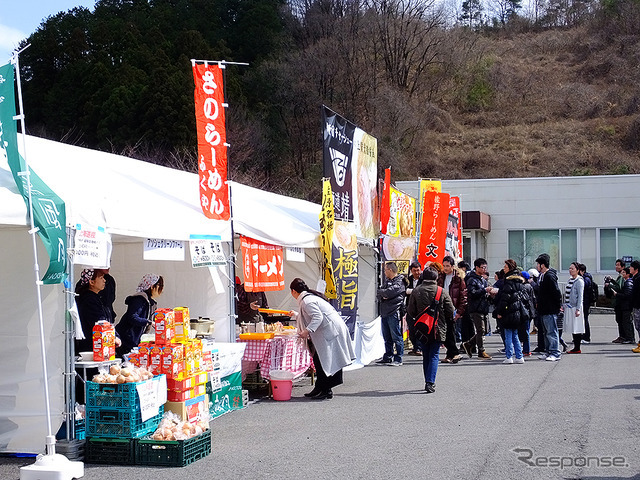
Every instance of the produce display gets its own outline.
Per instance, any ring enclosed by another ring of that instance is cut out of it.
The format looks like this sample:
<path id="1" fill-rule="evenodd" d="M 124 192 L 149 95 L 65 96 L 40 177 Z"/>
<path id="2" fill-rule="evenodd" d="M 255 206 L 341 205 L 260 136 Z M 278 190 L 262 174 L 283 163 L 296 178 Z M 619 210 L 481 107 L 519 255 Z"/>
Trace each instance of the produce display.
<path id="1" fill-rule="evenodd" d="M 152 440 L 165 441 L 185 440 L 199 435 L 209 429 L 209 419 L 200 419 L 194 424 L 187 421 L 183 421 L 179 416 L 172 412 L 165 412 L 164 416 L 155 432 L 151 436 Z"/>
<path id="2" fill-rule="evenodd" d="M 108 370 L 104 367 L 99 367 L 99 373 L 92 378 L 92 381 L 96 383 L 108 383 L 115 384 L 132 383 L 144 381 L 151 379 L 154 375 L 145 368 L 137 367 L 130 364 L 124 364 L 124 366 L 116 365 L 111 365 Z"/>

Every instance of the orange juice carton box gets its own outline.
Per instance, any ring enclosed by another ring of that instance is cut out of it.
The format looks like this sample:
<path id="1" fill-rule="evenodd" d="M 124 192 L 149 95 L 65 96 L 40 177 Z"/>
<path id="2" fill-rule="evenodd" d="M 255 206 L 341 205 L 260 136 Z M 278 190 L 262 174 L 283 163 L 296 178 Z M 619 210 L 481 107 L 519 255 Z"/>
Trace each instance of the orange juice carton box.
<path id="1" fill-rule="evenodd" d="M 114 325 L 107 321 L 98 321 L 93 328 L 93 354 L 94 361 L 98 361 L 115 360 L 115 329 Z"/>
<path id="2" fill-rule="evenodd" d="M 154 375 L 158 375 L 162 373 L 162 357 L 165 346 L 156 344 L 151 347 L 149 354 L 149 363 L 148 370 L 152 372 Z"/>
<path id="3" fill-rule="evenodd" d="M 175 307 L 174 310 L 174 325 L 175 341 L 181 342 L 189 339 L 190 319 L 189 311 L 188 307 Z"/>
<path id="4" fill-rule="evenodd" d="M 149 364 L 149 355 L 151 348 L 151 344 L 147 343 L 141 343 L 138 348 L 138 354 L 137 354 L 139 365 L 137 365 L 141 367 L 148 368 Z"/>
<path id="5" fill-rule="evenodd" d="M 184 344 L 176 343 L 164 345 L 162 356 L 162 373 L 166 374 L 168 378 L 176 378 L 182 374 L 184 370 Z"/>
<path id="6" fill-rule="evenodd" d="M 167 344 L 172 343 L 174 336 L 174 311 L 171 309 L 157 309 L 153 316 L 155 332 L 155 338 L 156 344 Z"/>

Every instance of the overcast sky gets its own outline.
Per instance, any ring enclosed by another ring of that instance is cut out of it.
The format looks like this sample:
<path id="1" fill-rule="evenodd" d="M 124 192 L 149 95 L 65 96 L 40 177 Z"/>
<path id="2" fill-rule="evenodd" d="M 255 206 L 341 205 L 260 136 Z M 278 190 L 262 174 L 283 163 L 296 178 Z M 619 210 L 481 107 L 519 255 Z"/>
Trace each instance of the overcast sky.
<path id="1" fill-rule="evenodd" d="M 11 53 L 18 45 L 20 41 L 26 38 L 35 31 L 45 18 L 63 11 L 67 11 L 79 5 L 93 10 L 96 0 L 0 0 L 0 65 L 4 65 L 10 61 Z"/>

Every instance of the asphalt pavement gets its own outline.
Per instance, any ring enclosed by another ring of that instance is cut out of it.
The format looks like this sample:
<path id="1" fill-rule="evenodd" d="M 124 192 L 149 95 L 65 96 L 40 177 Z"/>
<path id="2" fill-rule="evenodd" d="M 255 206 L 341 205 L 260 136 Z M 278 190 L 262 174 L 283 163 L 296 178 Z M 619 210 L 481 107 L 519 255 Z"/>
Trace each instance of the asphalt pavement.
<path id="1" fill-rule="evenodd" d="M 504 365 L 497 350 L 502 347 L 499 335 L 484 337 L 491 360 L 467 359 L 455 365 L 440 364 L 434 394 L 425 394 L 421 357 L 405 356 L 403 367 L 373 365 L 344 373 L 345 384 L 334 389 L 334 399 L 313 402 L 302 395 L 311 389 L 308 378 L 294 384 L 293 399 L 282 403 L 266 398 L 252 401 L 248 407 L 212 420 L 212 454 L 184 468 L 165 468 L 85 465 L 85 480 L 141 479 L 158 480 L 169 479 L 415 479 L 623 479 L 640 479 L 640 355 L 630 352 L 634 345 L 611 344 L 617 333 L 613 315 L 591 315 L 592 343 L 584 346 L 580 355 L 563 355 L 559 362 L 548 362 L 527 356 L 525 364 Z M 33 463 L 32 459 L 0 458 L 0 479 L 18 480 L 20 466 Z"/>

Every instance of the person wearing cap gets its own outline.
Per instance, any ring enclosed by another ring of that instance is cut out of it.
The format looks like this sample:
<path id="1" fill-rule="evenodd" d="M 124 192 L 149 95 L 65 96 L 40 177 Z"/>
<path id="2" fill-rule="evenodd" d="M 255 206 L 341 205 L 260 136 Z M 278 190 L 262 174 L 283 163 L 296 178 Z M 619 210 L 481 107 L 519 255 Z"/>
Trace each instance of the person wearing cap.
<path id="1" fill-rule="evenodd" d="M 134 294 L 125 299 L 127 310 L 116 327 L 116 332 L 120 337 L 122 344 L 116 351 L 118 356 L 126 354 L 139 345 L 141 337 L 152 323 L 151 318 L 157 307 L 157 303 L 155 299 L 162 293 L 164 286 L 164 281 L 162 276 L 155 274 L 146 274 L 142 278 Z"/>
<path id="2" fill-rule="evenodd" d="M 538 358 L 552 362 L 558 361 L 561 357 L 559 349 L 559 334 L 557 322 L 557 318 L 562 304 L 562 295 L 558 286 L 558 281 L 557 272 L 549 267 L 550 263 L 550 256 L 544 252 L 536 258 L 536 267 L 540 273 L 539 280 L 539 287 L 537 309 L 541 319 L 541 325 L 543 329 L 545 341 L 545 350 Z"/>

